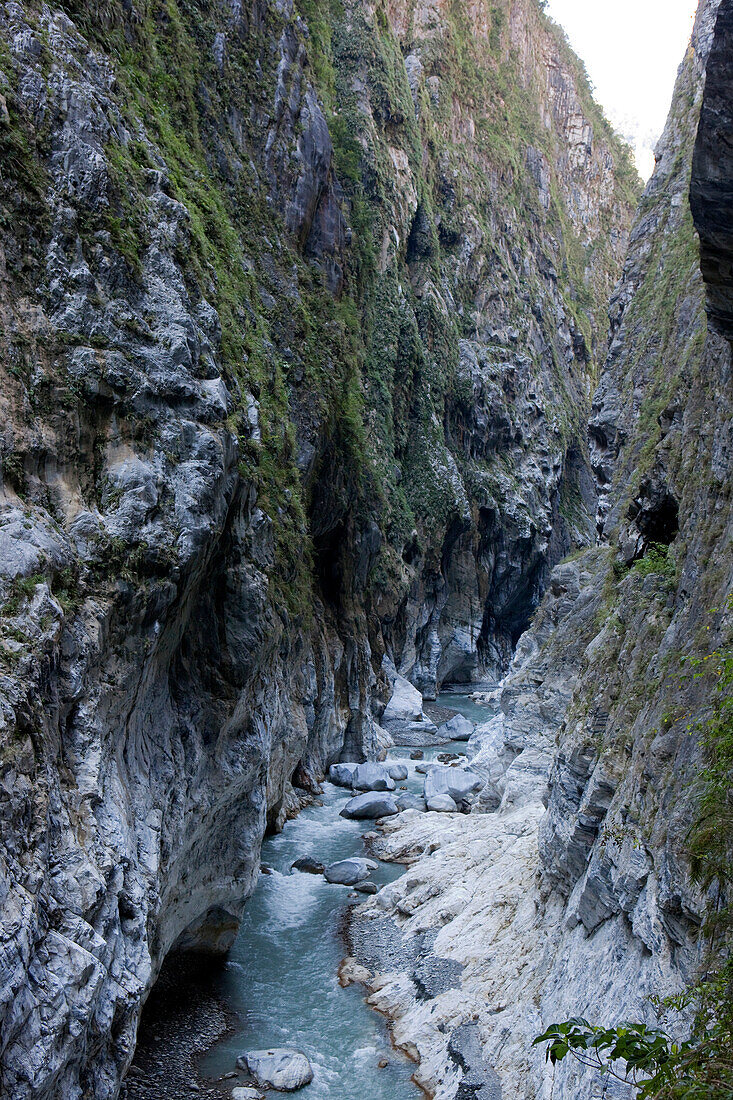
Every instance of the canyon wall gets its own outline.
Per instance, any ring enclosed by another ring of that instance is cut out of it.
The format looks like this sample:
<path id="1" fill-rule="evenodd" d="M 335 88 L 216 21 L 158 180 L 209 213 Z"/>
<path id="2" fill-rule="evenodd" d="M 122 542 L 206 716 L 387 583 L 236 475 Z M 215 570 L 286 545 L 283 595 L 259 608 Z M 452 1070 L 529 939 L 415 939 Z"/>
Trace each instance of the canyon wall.
<path id="1" fill-rule="evenodd" d="M 627 155 L 593 104 L 580 65 L 533 0 L 465 5 L 272 0 L 241 3 L 7 3 L 0 13 L 1 638 L 0 1089 L 10 1098 L 113 1098 L 133 1051 L 140 1007 L 172 946 L 225 950 L 258 872 L 260 837 L 283 822 L 334 758 L 376 756 L 387 742 L 378 723 L 399 671 L 430 697 L 444 679 L 471 680 L 503 672 L 558 559 L 594 539 L 595 494 L 585 444 L 587 404 L 605 342 L 607 297 L 619 271 L 637 190 Z"/>
<path id="2" fill-rule="evenodd" d="M 406 938 L 423 937 L 435 958 L 461 964 L 460 978 L 425 995 L 417 968 L 397 968 L 373 981 L 371 1002 L 394 1018 L 395 1039 L 420 1053 L 420 1081 L 437 1096 L 565 1097 L 592 1096 L 600 1080 L 571 1059 L 554 1069 L 531 1040 L 555 1021 L 581 1015 L 599 1023 L 657 1019 L 652 998 L 677 993 L 694 981 L 705 956 L 700 927 L 714 901 L 693 884 L 686 850 L 699 796 L 700 736 L 714 700 L 715 675 L 705 675 L 707 657 L 730 644 L 733 523 L 730 491 L 733 415 L 729 313 L 729 184 L 727 176 L 730 4 L 703 0 L 679 75 L 667 127 L 658 145 L 656 170 L 641 199 L 620 281 L 612 297 L 609 353 L 593 400 L 589 428 L 591 462 L 598 486 L 600 545 L 574 554 L 553 571 L 547 593 L 501 687 L 497 713 L 473 738 L 468 753 L 485 779 L 479 814 L 431 826 L 417 813 L 387 823 L 380 852 L 410 861 L 410 871 L 375 899 L 355 930 L 367 961 L 383 970 L 371 947 L 386 925 Z M 712 317 L 708 324 L 699 243 L 690 208 L 691 190 Z M 609 1081 L 605 1095 L 631 1096 L 631 1087 Z"/>

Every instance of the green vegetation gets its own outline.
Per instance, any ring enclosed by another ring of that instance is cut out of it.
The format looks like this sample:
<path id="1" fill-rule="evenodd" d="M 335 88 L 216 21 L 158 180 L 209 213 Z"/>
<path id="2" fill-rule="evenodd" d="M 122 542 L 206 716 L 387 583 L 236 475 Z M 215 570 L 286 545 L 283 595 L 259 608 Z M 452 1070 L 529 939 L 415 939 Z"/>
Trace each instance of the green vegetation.
<path id="1" fill-rule="evenodd" d="M 733 1007 L 730 1003 L 729 985 L 733 979 L 733 968 L 730 964 L 713 982 L 702 983 L 684 1002 L 689 1005 L 693 995 L 699 1006 L 691 1039 L 676 1043 L 662 1030 L 635 1023 L 609 1028 L 595 1026 L 580 1017 L 552 1025 L 534 1040 L 534 1044 L 547 1043 L 546 1058 L 554 1064 L 563 1061 L 569 1054 L 584 1066 L 597 1070 L 603 1079 L 611 1078 L 634 1085 L 639 1100 L 729 1100 L 733 1095 Z M 686 1007 L 679 997 L 673 1007 Z"/>
<path id="2" fill-rule="evenodd" d="M 673 591 L 676 586 L 677 573 L 676 563 L 670 546 L 652 542 L 646 549 L 644 555 L 633 564 L 634 571 L 643 577 L 655 575 L 663 579 L 668 588 Z"/>

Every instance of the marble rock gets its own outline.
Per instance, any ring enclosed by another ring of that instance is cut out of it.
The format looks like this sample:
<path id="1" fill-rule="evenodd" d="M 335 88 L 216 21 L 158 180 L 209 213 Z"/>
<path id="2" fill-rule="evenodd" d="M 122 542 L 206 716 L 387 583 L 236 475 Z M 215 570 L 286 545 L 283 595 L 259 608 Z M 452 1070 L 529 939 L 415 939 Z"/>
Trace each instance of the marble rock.
<path id="1" fill-rule="evenodd" d="M 423 812 L 428 808 L 424 798 L 409 792 L 405 792 L 396 797 L 396 805 L 400 811 L 411 809 L 415 809 Z"/>
<path id="2" fill-rule="evenodd" d="M 351 799 L 340 812 L 341 816 L 352 819 L 375 819 L 396 814 L 399 812 L 395 798 L 388 793 L 372 792 L 366 792 Z"/>
<path id="3" fill-rule="evenodd" d="M 473 733 L 475 726 L 473 722 L 462 714 L 457 714 L 439 727 L 437 732 L 440 737 L 444 737 L 451 741 L 468 741 Z"/>
<path id="4" fill-rule="evenodd" d="M 327 866 L 324 873 L 327 883 L 353 886 L 369 877 L 372 871 L 379 867 L 375 861 L 363 858 L 355 857 L 334 862 Z"/>
<path id="5" fill-rule="evenodd" d="M 424 787 L 425 798 L 429 806 L 433 798 L 439 795 L 448 795 L 457 803 L 468 801 L 483 785 L 483 781 L 479 775 L 465 768 L 438 765 L 434 765 L 426 775 Z"/>
<path id="6" fill-rule="evenodd" d="M 389 769 L 384 765 L 370 762 L 357 765 L 352 777 L 352 789 L 363 791 L 391 791 L 395 789 L 395 780 L 390 776 Z"/>
<path id="7" fill-rule="evenodd" d="M 291 863 L 291 870 L 293 871 L 318 875 L 324 873 L 324 865 L 319 861 L 312 857 L 302 857 Z"/>
<path id="8" fill-rule="evenodd" d="M 433 795 L 427 799 L 427 810 L 433 812 L 449 812 L 453 813 L 458 811 L 458 806 L 454 800 L 449 794 L 441 793 Z"/>
<path id="9" fill-rule="evenodd" d="M 360 765 L 357 762 L 351 763 L 334 763 L 329 767 L 328 776 L 329 780 L 335 785 L 343 787 L 351 787 L 355 773 Z"/>
<path id="10" fill-rule="evenodd" d="M 255 1079 L 259 1086 L 284 1091 L 295 1091 L 310 1083 L 313 1078 L 313 1072 L 308 1058 L 300 1051 L 289 1048 L 273 1048 L 248 1052 L 239 1058 L 237 1063 L 240 1068 L 245 1068 Z"/>

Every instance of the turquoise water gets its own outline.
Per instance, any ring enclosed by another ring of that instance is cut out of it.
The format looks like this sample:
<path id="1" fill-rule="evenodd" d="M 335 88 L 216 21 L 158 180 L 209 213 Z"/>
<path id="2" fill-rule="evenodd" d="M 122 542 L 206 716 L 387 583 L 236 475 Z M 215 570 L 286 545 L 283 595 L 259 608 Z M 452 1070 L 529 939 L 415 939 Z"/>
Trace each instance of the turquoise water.
<path id="1" fill-rule="evenodd" d="M 436 704 L 441 707 L 459 712 L 473 721 L 477 724 L 487 721 L 492 713 L 491 709 L 476 703 L 464 694 L 448 690 L 439 693 L 436 700 Z"/>
<path id="2" fill-rule="evenodd" d="M 349 899 L 350 888 L 327 884 L 322 876 L 289 872 L 293 860 L 310 855 L 325 864 L 350 856 L 367 854 L 362 837 L 374 823 L 348 821 L 338 815 L 351 793 L 325 782 L 321 804 L 308 807 L 279 834 L 263 841 L 262 863 L 273 869 L 270 875 L 261 874 L 220 981 L 218 992 L 239 1017 L 239 1028 L 212 1049 L 200 1064 L 202 1075 L 213 1080 L 234 1069 L 237 1057 L 247 1050 L 276 1046 L 293 1046 L 307 1053 L 314 1071 L 314 1081 L 297 1095 L 307 1100 L 414 1100 L 423 1095 L 410 1079 L 414 1067 L 391 1047 L 384 1020 L 366 1005 L 361 986 L 340 987 L 336 974 L 345 952 L 341 929 L 347 905 L 364 903 Z M 410 771 L 408 781 L 397 786 L 421 793 L 424 777 L 417 772 L 406 748 L 394 748 L 389 759 L 406 763 Z M 371 877 L 379 886 L 399 876 L 404 869 L 399 865 L 382 863 Z M 426 748 L 424 759 L 433 759 L 446 748 Z M 456 696 L 450 696 L 452 709 L 458 709 Z M 384 1069 L 377 1064 L 386 1058 L 390 1064 Z"/>

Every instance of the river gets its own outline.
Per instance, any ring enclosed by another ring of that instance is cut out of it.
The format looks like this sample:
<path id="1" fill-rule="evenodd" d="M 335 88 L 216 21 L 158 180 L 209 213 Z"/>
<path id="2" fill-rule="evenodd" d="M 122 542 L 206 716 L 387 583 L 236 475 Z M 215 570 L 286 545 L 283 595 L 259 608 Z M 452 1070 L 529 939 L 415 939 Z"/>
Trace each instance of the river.
<path id="1" fill-rule="evenodd" d="M 235 1015 L 239 1024 L 200 1061 L 199 1070 L 204 1079 L 216 1080 L 232 1070 L 243 1051 L 275 1046 L 293 1046 L 306 1052 L 314 1070 L 314 1080 L 301 1094 L 309 1100 L 363 1100 L 366 1079 L 371 1100 L 411 1100 L 423 1095 L 411 1079 L 414 1066 L 390 1046 L 387 1028 L 381 1017 L 366 1005 L 360 986 L 340 987 L 336 973 L 345 952 L 341 930 L 348 905 L 364 903 L 353 899 L 351 888 L 327 884 L 322 876 L 290 871 L 297 858 L 309 855 L 325 865 L 350 856 L 367 854 L 362 834 L 373 829 L 373 822 L 349 821 L 338 815 L 351 793 L 326 782 L 319 803 L 306 808 L 277 835 L 264 839 L 261 860 L 271 873 L 261 875 L 255 891 L 247 905 L 237 938 L 214 989 Z M 440 696 L 437 704 L 479 721 L 488 713 L 466 696 L 451 692 Z M 424 777 L 416 771 L 417 761 L 409 759 L 410 749 L 394 748 L 388 760 L 408 765 L 407 789 L 421 793 Z M 400 865 L 381 863 L 371 878 L 379 886 L 397 877 L 404 871 Z M 465 745 L 424 748 L 424 760 L 434 759 L 440 752 L 465 750 Z"/>

